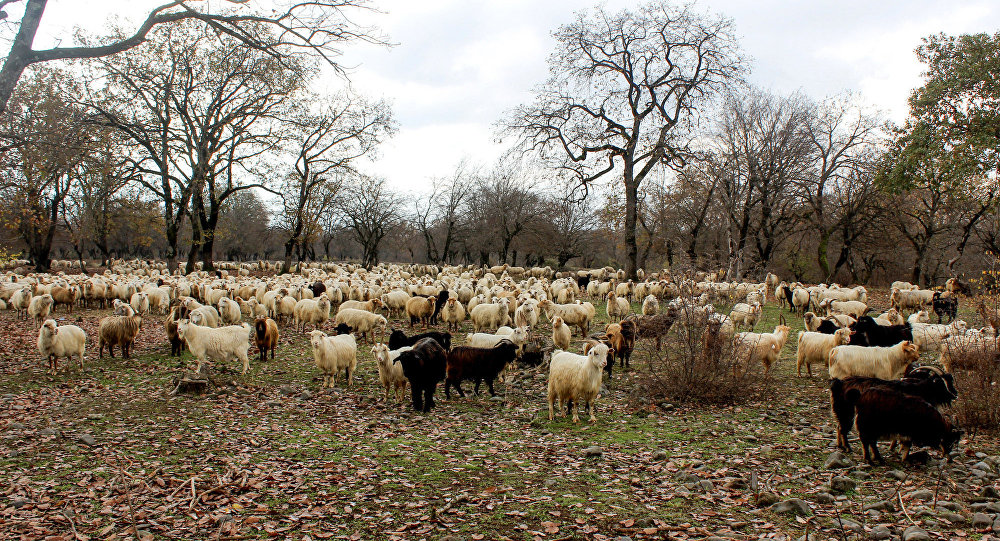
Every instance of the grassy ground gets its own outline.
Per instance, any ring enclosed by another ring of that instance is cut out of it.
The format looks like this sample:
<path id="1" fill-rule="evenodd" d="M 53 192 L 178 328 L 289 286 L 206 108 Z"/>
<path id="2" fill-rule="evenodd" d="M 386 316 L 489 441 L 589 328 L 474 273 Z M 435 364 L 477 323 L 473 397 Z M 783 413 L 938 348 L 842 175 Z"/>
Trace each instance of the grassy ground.
<path id="1" fill-rule="evenodd" d="M 773 397 L 764 403 L 724 408 L 655 405 L 638 400 L 632 389 L 651 347 L 640 343 L 632 371 L 618 371 L 598 405 L 598 422 L 574 424 L 567 418 L 547 419 L 544 374 L 526 368 L 508 385 L 498 383 L 499 398 L 438 399 L 438 407 L 427 415 L 413 414 L 407 405 L 384 400 L 368 345 L 359 347 L 359 373 L 352 386 L 322 391 L 305 335 L 284 327 L 277 361 L 251 361 L 251 372 L 241 376 L 236 366 L 208 368 L 225 384 L 205 396 L 169 396 L 173 378 L 194 365 L 189 355 L 171 359 L 158 316 L 146 320 L 133 360 L 97 358 L 92 343 L 84 369 L 64 364 L 58 375 L 47 375 L 34 348 L 35 330 L 8 312 L 0 314 L 0 486 L 7 498 L 0 500 L 0 538 L 188 539 L 324 538 L 375 539 L 508 539 L 702 538 L 712 534 L 746 539 L 772 534 L 798 537 L 808 530 L 850 534 L 829 528 L 832 517 L 852 518 L 868 531 L 881 523 L 897 534 L 915 522 L 941 538 L 978 535 L 971 525 L 920 512 L 920 502 L 908 496 L 921 486 L 938 490 L 940 500 L 960 502 L 959 512 L 968 520 L 979 489 L 995 479 L 942 478 L 937 468 L 905 466 L 890 458 L 887 466 L 853 468 L 856 488 L 830 501 L 819 495 L 834 473 L 822 466 L 834 448 L 824 369 L 811 379 L 794 376 L 794 337 L 802 321 L 791 317 L 792 335 L 774 372 Z M 781 499 L 801 498 L 810 503 L 810 515 L 798 516 L 755 508 L 756 496 L 766 490 Z M 103 310 L 57 314 L 85 328 L 91 340 Z M 994 438 L 981 435 L 965 442 L 966 453 L 997 454 Z M 903 495 L 904 509 L 866 511 L 863 506 L 888 499 L 894 490 Z M 770 330 L 778 320 L 778 307 L 767 306 L 764 327 Z"/>

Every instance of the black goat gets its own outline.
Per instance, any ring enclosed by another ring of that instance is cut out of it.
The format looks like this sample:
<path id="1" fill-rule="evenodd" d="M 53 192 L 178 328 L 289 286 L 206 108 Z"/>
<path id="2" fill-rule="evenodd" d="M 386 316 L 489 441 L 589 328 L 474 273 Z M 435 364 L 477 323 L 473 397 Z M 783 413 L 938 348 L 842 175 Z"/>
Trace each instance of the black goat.
<path id="1" fill-rule="evenodd" d="M 394 361 L 402 364 L 403 373 L 410 383 L 413 407 L 414 411 L 429 412 L 434 406 L 433 396 L 438 383 L 445 379 L 448 354 L 436 340 L 429 338 L 425 338 L 413 345 L 412 349 L 402 352 Z"/>
<path id="2" fill-rule="evenodd" d="M 893 346 L 903 341 L 913 341 L 912 329 L 909 324 L 884 326 L 880 325 L 870 316 L 861 316 L 850 328 L 856 332 L 852 337 L 850 344 L 855 345 L 885 347 Z"/>
<path id="3" fill-rule="evenodd" d="M 958 298 L 950 294 L 943 294 L 940 292 L 935 292 L 932 299 L 933 310 L 938 318 L 938 323 L 941 324 L 943 316 L 949 316 L 949 324 L 956 319 L 958 308 Z"/>
<path id="4" fill-rule="evenodd" d="M 939 448 L 944 456 L 950 461 L 949 453 L 954 445 L 962 437 L 962 431 L 953 428 L 951 424 L 934 406 L 924 399 L 885 386 L 875 386 L 863 392 L 858 389 L 849 389 L 845 395 L 846 400 L 857 412 L 856 424 L 862 445 L 865 460 L 872 464 L 883 461 L 877 446 L 879 440 L 889 438 L 901 438 L 903 447 L 902 459 L 906 461 L 912 444 Z"/>
<path id="5" fill-rule="evenodd" d="M 479 395 L 479 389 L 481 382 L 486 380 L 491 396 L 496 396 L 494 388 L 494 382 L 502 370 L 517 358 L 517 346 L 509 340 L 502 340 L 492 348 L 479 348 L 463 346 L 458 346 L 448 352 L 447 363 L 447 377 L 445 383 L 445 389 L 446 397 L 450 399 L 450 390 L 453 386 L 461 397 L 466 397 L 460 385 L 461 381 L 466 380 L 474 381 L 475 385 L 474 390 L 475 394 Z"/>
<path id="6" fill-rule="evenodd" d="M 407 337 L 403 331 L 399 330 L 393 330 L 389 337 L 388 344 L 389 350 L 394 350 L 408 346 L 412 346 L 424 338 L 430 338 L 436 340 L 446 351 L 451 349 L 451 334 L 447 332 L 431 331 Z"/>

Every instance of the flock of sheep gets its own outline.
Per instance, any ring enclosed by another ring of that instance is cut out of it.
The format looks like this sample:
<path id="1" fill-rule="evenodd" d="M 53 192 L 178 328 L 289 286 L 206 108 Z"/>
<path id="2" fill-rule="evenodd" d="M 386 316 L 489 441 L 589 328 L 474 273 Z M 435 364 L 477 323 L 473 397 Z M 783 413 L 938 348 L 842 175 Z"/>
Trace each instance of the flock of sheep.
<path id="1" fill-rule="evenodd" d="M 727 342 L 733 355 L 769 370 L 789 339 L 790 329 L 783 317 L 772 332 L 754 332 L 771 292 L 775 301 L 802 316 L 806 330 L 797 335 L 796 369 L 812 375 L 812 364 L 828 366 L 834 411 L 841 426 L 838 443 L 845 448 L 852 425 L 858 428 L 867 459 L 880 459 L 875 441 L 888 437 L 949 449 L 957 433 L 937 409 L 957 396 L 949 371 L 964 368 L 961 353 L 972 347 L 995 347 L 1000 314 L 979 306 L 988 327 L 976 330 L 956 318 L 961 282 L 949 279 L 944 292 L 924 290 L 900 281 L 892 285 L 889 310 L 871 318 L 865 288 L 787 283 L 770 273 L 761 283 L 720 281 L 722 272 L 674 276 L 666 271 L 630 280 L 612 267 L 557 274 L 548 268 L 384 265 L 369 269 L 347 264 L 308 264 L 291 274 L 275 275 L 272 263 L 224 264 L 219 272 L 171 273 L 163 263 L 117 262 L 101 275 L 21 275 L 10 272 L 0 288 L 0 304 L 39 325 L 38 350 L 54 371 L 58 357 L 78 357 L 82 367 L 87 335 L 75 325 L 58 325 L 49 316 L 61 306 L 112 306 L 112 314 L 102 319 L 98 329 L 99 355 L 118 346 L 127 357 L 145 316 L 154 311 L 166 316 L 163 323 L 174 356 L 187 348 L 196 359 L 198 373 L 206 362 L 240 361 L 244 374 L 249 368 L 249 347 L 254 343 L 262 361 L 279 346 L 279 322 L 307 334 L 316 366 L 323 374 L 323 387 L 332 387 L 341 373 L 349 386 L 358 364 L 359 342 L 369 342 L 385 397 L 400 400 L 409 386 L 414 410 L 430 411 L 438 384 L 463 396 L 462 382 L 486 383 L 492 395 L 495 383 L 513 364 L 541 365 L 548 349 L 539 347 L 540 317 L 549 321 L 553 349 L 548 357 L 548 418 L 570 409 L 575 423 L 580 409 L 588 410 L 592 422 L 604 378 L 610 377 L 616 361 L 627 366 L 637 338 L 660 338 L 675 324 L 700 328 L 707 353 L 724 351 L 709 345 Z M 450 332 L 432 331 L 409 336 L 398 328 L 382 343 L 390 326 L 386 316 L 417 325 L 445 324 L 451 332 L 469 318 L 474 329 L 461 345 L 452 345 Z M 610 323 L 595 335 L 589 333 L 598 311 L 587 299 L 603 299 Z M 939 351 L 941 368 L 913 370 L 921 352 Z M 716 312 L 714 302 L 736 302 L 728 315 Z M 581 354 L 571 350 L 574 333 L 583 341 Z M 640 314 L 633 314 L 632 302 L 641 302 Z M 889 414 L 895 410 L 911 412 L 898 418 Z M 931 309 L 938 317 L 938 324 L 929 322 Z"/>

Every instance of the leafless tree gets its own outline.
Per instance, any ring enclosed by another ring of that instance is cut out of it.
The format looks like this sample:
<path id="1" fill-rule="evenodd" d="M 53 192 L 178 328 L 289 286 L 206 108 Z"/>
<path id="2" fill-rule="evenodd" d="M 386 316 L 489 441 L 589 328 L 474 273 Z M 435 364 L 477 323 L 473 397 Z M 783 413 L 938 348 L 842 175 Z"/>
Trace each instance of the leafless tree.
<path id="1" fill-rule="evenodd" d="M 521 135 L 532 147 L 547 155 L 564 157 L 564 168 L 574 173 L 578 182 L 585 185 L 607 176 L 620 174 L 625 196 L 624 236 L 627 253 L 625 273 L 630 277 L 636 277 L 637 255 L 636 237 L 639 190 L 645 178 L 657 167 L 682 164 L 687 147 L 688 128 L 709 98 L 741 78 L 744 66 L 729 19 L 699 14 L 691 4 L 677 8 L 659 0 L 634 10 L 611 14 L 601 8 L 578 14 L 575 21 L 559 28 L 554 34 L 558 44 L 549 61 L 550 75 L 532 104 L 519 107 L 506 122 L 507 130 Z"/>
<path id="2" fill-rule="evenodd" d="M 0 0 L 0 15 L 16 31 L 0 73 L 0 112 L 6 110 L 7 104 L 24 70 L 31 65 L 50 61 L 107 57 L 132 49 L 147 42 L 155 29 L 186 21 L 193 21 L 216 33 L 278 60 L 286 59 L 298 52 L 311 52 L 339 69 L 336 60 L 341 53 L 340 48 L 347 42 L 360 40 L 375 43 L 385 43 L 384 38 L 371 28 L 359 27 L 351 17 L 352 12 L 368 8 L 366 0 L 315 0 L 286 2 L 281 8 L 275 9 L 240 0 L 223 0 L 219 2 L 193 2 L 182 0 L 169 0 L 152 10 L 135 30 L 100 37 L 93 43 L 36 50 L 32 46 L 49 0 Z M 10 17 L 11 9 L 25 5 L 19 17 Z M 271 31 L 263 33 L 255 29 L 265 25 Z"/>
<path id="3" fill-rule="evenodd" d="M 383 240 L 401 221 L 402 200 L 398 193 L 393 192 L 384 179 L 359 175 L 345 187 L 343 196 L 339 198 L 339 210 L 345 221 L 362 250 L 362 264 L 370 267 L 379 263 L 379 249 Z"/>
<path id="4" fill-rule="evenodd" d="M 444 263 L 452 260 L 457 252 L 457 247 L 463 240 L 463 231 L 467 216 L 466 206 L 473 191 L 480 182 L 479 168 L 466 159 L 462 159 L 457 165 L 450 177 L 433 179 L 430 193 L 415 200 L 414 222 L 424 240 L 426 257 L 429 262 Z"/>

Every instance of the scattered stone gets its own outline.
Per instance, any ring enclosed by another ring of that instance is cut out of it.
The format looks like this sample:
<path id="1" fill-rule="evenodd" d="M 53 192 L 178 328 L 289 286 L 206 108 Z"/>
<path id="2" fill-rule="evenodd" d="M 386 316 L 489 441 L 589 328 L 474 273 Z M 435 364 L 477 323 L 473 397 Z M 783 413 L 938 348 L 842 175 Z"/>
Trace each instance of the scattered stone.
<path id="1" fill-rule="evenodd" d="M 866 511 L 872 510 L 879 511 L 890 511 L 894 510 L 894 505 L 890 502 L 886 500 L 882 500 L 877 502 L 863 506 L 863 510 Z"/>
<path id="2" fill-rule="evenodd" d="M 886 473 L 887 477 L 898 480 L 903 480 L 908 476 L 905 472 L 898 470 L 892 470 Z"/>
<path id="3" fill-rule="evenodd" d="M 934 492 L 928 489 L 920 489 L 907 494 L 907 498 L 914 500 L 921 500 L 926 501 L 932 499 L 934 495 Z"/>
<path id="4" fill-rule="evenodd" d="M 747 488 L 748 484 L 746 480 L 742 478 L 736 477 L 727 479 L 723 487 L 736 490 L 743 490 Z"/>
<path id="5" fill-rule="evenodd" d="M 304 390 L 300 395 L 300 399 L 303 400 L 308 400 L 312 399 L 313 395 L 310 391 L 306 390 Z"/>
<path id="6" fill-rule="evenodd" d="M 979 529 L 983 529 L 991 527 L 993 520 L 991 516 L 981 512 L 973 513 L 972 524 L 973 528 Z"/>
<path id="7" fill-rule="evenodd" d="M 99 420 L 103 418 L 103 415 L 94 413 L 92 413 L 87 415 L 87 419 L 90 420 Z"/>
<path id="8" fill-rule="evenodd" d="M 714 484 L 709 480 L 701 480 L 698 484 L 700 489 L 705 492 L 712 492 L 714 489 Z"/>
<path id="9" fill-rule="evenodd" d="M 16 398 L 16 395 L 7 393 L 2 395 L 3 400 L 8 401 L 12 400 Z"/>
<path id="10" fill-rule="evenodd" d="M 974 469 L 992 472 L 992 467 L 988 463 L 984 461 L 980 461 L 972 465 L 972 469 Z"/>
<path id="11" fill-rule="evenodd" d="M 700 481 L 700 479 L 698 476 L 686 471 L 680 471 L 675 476 L 676 480 L 681 483 L 692 483 Z"/>
<path id="12" fill-rule="evenodd" d="M 60 431 L 58 429 L 50 428 L 44 428 L 38 431 L 38 436 L 56 436 L 60 435 Z"/>
<path id="13" fill-rule="evenodd" d="M 659 450 L 654 453 L 653 458 L 654 461 L 661 461 L 666 460 L 668 455 L 667 455 L 666 451 L 662 450 Z"/>
<path id="14" fill-rule="evenodd" d="M 823 469 L 843 469 L 852 467 L 854 465 L 851 459 L 838 450 L 830 454 L 824 463 Z"/>
<path id="15" fill-rule="evenodd" d="M 836 498 L 830 494 L 825 492 L 820 492 L 813 497 L 813 501 L 820 504 L 831 504 L 836 501 Z"/>
<path id="16" fill-rule="evenodd" d="M 844 518 L 835 518 L 831 520 L 831 527 L 836 528 L 841 528 L 846 531 L 858 533 L 863 531 L 862 525 L 857 522 L 850 519 Z"/>
<path id="17" fill-rule="evenodd" d="M 792 498 L 790 499 L 773 504 L 770 508 L 774 513 L 789 514 L 793 514 L 806 516 L 811 514 L 811 509 L 807 503 L 799 498 Z"/>
<path id="18" fill-rule="evenodd" d="M 502 402 L 504 401 L 504 397 L 499 395 L 495 396 L 490 397 L 490 401 L 495 402 Z"/>
<path id="19" fill-rule="evenodd" d="M 26 426 L 19 422 L 12 422 L 8 424 L 7 429 L 10 430 L 23 430 Z"/>
<path id="20" fill-rule="evenodd" d="M 947 512 L 939 513 L 938 517 L 948 521 L 954 524 L 963 524 L 967 521 L 964 516 L 960 514 L 949 511 Z M 990 525 L 991 521 L 987 515 L 982 515 L 987 517 L 987 523 L 982 527 L 987 527 Z"/>
<path id="21" fill-rule="evenodd" d="M 604 454 L 601 448 L 597 446 L 592 446 L 584 449 L 583 452 L 586 457 L 600 457 Z"/>
<path id="22" fill-rule="evenodd" d="M 546 479 L 544 482 L 544 486 L 547 487 L 551 487 L 556 485 L 557 481 L 554 479 Z"/>
<path id="23" fill-rule="evenodd" d="M 621 536 L 614 538 L 613 541 L 633 541 L 631 537 L 627 536 Z"/>
<path id="24" fill-rule="evenodd" d="M 832 478 L 830 482 L 830 487 L 832 492 L 840 494 L 854 490 L 857 486 L 857 482 L 849 477 L 838 476 Z"/>
<path id="25" fill-rule="evenodd" d="M 92 435 L 88 434 L 81 434 L 77 436 L 77 440 L 85 445 L 90 446 L 88 447 L 93 447 L 97 445 L 96 439 Z"/>
<path id="26" fill-rule="evenodd" d="M 932 539 L 927 532 L 918 526 L 910 526 L 904 530 L 902 537 L 902 541 L 929 541 Z"/>
<path id="27" fill-rule="evenodd" d="M 279 388 L 280 395 L 281 394 L 284 396 L 291 396 L 296 394 L 296 389 L 292 386 L 288 385 L 284 385 Z"/>
<path id="28" fill-rule="evenodd" d="M 453 535 L 449 535 L 441 538 L 441 541 L 465 541 L 461 537 Z"/>
<path id="29" fill-rule="evenodd" d="M 28 500 L 21 498 L 16 498 L 11 501 L 11 505 L 16 508 L 20 508 L 30 503 Z"/>
<path id="30" fill-rule="evenodd" d="M 774 448 L 772 446 L 768 445 L 764 445 L 759 448 L 760 455 L 761 454 L 765 454 L 773 452 Z"/>
<path id="31" fill-rule="evenodd" d="M 992 524 L 992 531 L 995 533 L 1000 533 L 1000 517 L 997 517 Z"/>
<path id="32" fill-rule="evenodd" d="M 985 498 L 1000 499 L 1000 491 L 998 491 L 996 487 L 992 486 L 985 486 L 981 492 L 981 496 Z"/>
<path id="33" fill-rule="evenodd" d="M 780 498 L 776 494 L 769 492 L 763 492 L 757 495 L 756 506 L 759 508 L 769 507 L 779 502 Z"/>
<path id="34" fill-rule="evenodd" d="M 869 537 L 872 539 L 879 541 L 888 539 L 892 537 L 892 533 L 889 528 L 883 525 L 876 525 L 870 530 Z"/>

